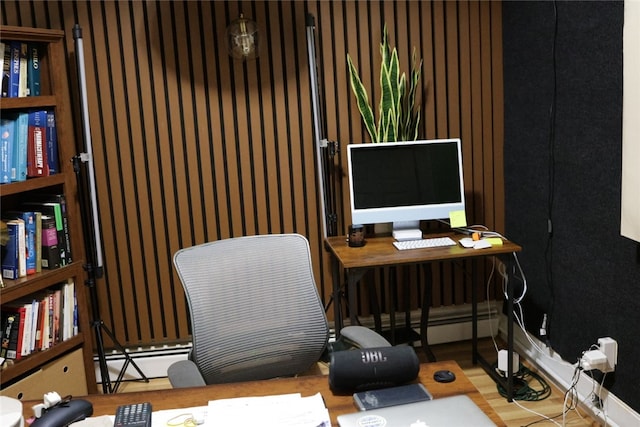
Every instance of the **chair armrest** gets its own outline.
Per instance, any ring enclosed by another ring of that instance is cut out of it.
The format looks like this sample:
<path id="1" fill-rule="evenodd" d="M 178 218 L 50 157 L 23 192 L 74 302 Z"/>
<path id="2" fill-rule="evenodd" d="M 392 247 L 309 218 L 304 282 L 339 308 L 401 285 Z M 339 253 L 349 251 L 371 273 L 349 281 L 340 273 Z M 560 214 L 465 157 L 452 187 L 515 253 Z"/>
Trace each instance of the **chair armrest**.
<path id="1" fill-rule="evenodd" d="M 341 337 L 357 347 L 362 348 L 390 347 L 391 345 L 386 339 L 376 332 L 363 326 L 346 326 L 341 331 Z"/>
<path id="2" fill-rule="evenodd" d="M 180 388 L 200 386 L 205 386 L 206 384 L 196 364 L 190 360 L 184 360 L 175 362 L 169 366 L 167 372 L 169 380 L 173 388 Z"/>

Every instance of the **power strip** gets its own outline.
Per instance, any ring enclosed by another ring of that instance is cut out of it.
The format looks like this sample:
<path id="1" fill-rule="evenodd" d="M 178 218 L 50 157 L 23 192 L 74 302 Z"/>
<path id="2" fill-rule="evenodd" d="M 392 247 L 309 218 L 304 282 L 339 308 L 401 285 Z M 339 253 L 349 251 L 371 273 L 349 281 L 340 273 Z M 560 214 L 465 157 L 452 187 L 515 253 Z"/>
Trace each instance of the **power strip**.
<path id="1" fill-rule="evenodd" d="M 504 376 L 506 376 L 508 369 L 508 350 L 499 350 L 498 357 L 498 370 L 504 373 Z M 514 352 L 513 351 L 512 369 L 512 373 L 517 373 L 519 370 L 519 357 L 518 353 Z"/>

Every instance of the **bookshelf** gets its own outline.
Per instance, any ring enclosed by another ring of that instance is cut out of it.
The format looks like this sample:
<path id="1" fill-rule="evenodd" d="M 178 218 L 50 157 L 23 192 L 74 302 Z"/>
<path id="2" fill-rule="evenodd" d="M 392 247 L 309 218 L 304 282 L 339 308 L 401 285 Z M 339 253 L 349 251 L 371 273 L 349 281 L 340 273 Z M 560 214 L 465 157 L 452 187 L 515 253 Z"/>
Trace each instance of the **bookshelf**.
<path id="1" fill-rule="evenodd" d="M 3 43 L 14 41 L 35 43 L 39 45 L 40 95 L 34 96 L 2 98 L 0 102 L 0 112 L 3 117 L 38 110 L 54 111 L 55 116 L 59 162 L 59 171 L 54 175 L 29 178 L 24 181 L 0 184 L 1 209 L 4 218 L 6 212 L 17 210 L 25 203 L 33 200 L 43 194 L 56 195 L 62 194 L 65 198 L 69 240 L 72 258 L 71 262 L 58 268 L 46 269 L 12 280 L 4 278 L 0 294 L 0 306 L 4 309 L 53 289 L 58 289 L 70 281 L 74 282 L 77 305 L 77 333 L 52 345 L 47 349 L 34 351 L 18 360 L 9 360 L 3 365 L 0 377 L 0 394 L 23 399 L 42 399 L 42 394 L 34 384 L 48 383 L 54 388 L 46 391 L 58 391 L 61 395 L 70 394 L 66 389 L 67 385 L 76 395 L 80 381 L 80 389 L 90 393 L 96 392 L 96 381 L 93 361 L 92 334 L 83 263 L 84 252 L 76 178 L 71 160 L 77 154 L 71 113 L 64 44 L 64 31 L 10 26 L 3 26 L 0 35 Z M 72 376 L 46 368 L 57 365 L 64 367 L 60 372 L 74 372 Z"/>

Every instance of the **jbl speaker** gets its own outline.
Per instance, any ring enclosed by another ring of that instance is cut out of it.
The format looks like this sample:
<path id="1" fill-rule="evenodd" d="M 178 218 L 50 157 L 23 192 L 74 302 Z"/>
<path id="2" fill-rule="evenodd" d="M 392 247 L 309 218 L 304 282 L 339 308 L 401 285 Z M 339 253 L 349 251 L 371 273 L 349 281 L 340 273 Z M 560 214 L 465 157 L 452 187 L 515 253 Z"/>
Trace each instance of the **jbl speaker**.
<path id="1" fill-rule="evenodd" d="M 347 393 L 396 386 L 409 382 L 417 378 L 419 371 L 419 360 L 413 348 L 408 346 L 398 346 L 394 347 L 385 347 L 358 349 L 331 352 L 330 356 L 329 377 L 330 389 L 334 392 Z"/>

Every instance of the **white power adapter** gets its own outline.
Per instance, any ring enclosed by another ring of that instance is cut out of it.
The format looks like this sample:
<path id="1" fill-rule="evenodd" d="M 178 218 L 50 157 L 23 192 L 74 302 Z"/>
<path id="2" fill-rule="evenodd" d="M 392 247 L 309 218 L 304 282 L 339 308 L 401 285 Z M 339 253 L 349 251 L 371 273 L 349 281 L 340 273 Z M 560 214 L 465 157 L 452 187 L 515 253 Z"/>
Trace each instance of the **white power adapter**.
<path id="1" fill-rule="evenodd" d="M 508 350 L 499 350 L 498 357 L 498 369 L 506 374 L 508 370 Z M 512 369 L 512 373 L 518 372 L 519 368 L 519 355 L 513 351 Z"/>

